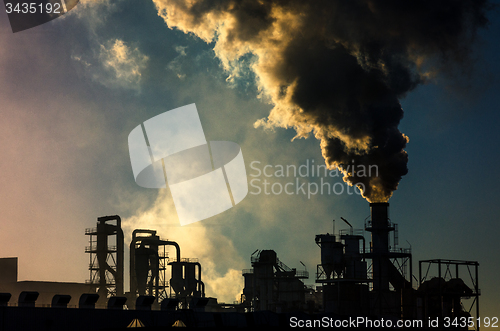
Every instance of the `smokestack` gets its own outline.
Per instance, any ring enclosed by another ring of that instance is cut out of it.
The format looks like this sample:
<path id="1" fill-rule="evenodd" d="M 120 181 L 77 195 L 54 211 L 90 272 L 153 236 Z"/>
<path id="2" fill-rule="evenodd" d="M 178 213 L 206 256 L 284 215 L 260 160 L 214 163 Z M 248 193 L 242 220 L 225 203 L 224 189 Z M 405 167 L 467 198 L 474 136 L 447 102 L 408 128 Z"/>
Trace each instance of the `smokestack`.
<path id="1" fill-rule="evenodd" d="M 374 291 L 379 291 L 384 292 L 389 291 L 389 264 L 390 262 L 388 258 L 389 254 L 389 232 L 394 229 L 390 224 L 388 214 L 389 203 L 370 203 L 371 215 L 371 219 L 366 229 L 367 231 L 371 232 L 371 247 L 370 256 L 373 262 L 373 287 Z"/>
<path id="2" fill-rule="evenodd" d="M 388 225 L 389 217 L 388 211 L 389 209 L 389 203 L 385 202 L 382 202 L 378 203 L 370 203 L 370 213 L 371 217 L 372 227 L 383 227 Z"/>

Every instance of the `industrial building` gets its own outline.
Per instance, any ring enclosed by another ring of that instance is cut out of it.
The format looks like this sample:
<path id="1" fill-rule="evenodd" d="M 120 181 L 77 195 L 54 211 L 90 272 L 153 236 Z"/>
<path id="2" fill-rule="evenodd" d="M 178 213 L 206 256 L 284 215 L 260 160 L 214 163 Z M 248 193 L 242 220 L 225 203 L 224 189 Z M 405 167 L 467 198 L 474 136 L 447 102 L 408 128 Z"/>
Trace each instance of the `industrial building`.
<path id="1" fill-rule="evenodd" d="M 244 287 L 242 297 L 242 306 L 251 309 L 263 311 L 268 310 L 276 312 L 295 311 L 301 311 L 305 309 L 305 296 L 307 289 L 301 279 L 306 279 L 310 276 L 307 271 L 299 271 L 290 268 L 278 259 L 276 252 L 272 250 L 257 250 L 251 255 L 252 269 L 245 269 L 242 273 L 244 277 Z"/>
<path id="2" fill-rule="evenodd" d="M 38 294 L 36 300 L 37 305 L 50 307 L 54 296 L 60 294 L 71 295 L 71 300 L 67 304 L 74 306 L 78 305 L 78 299 L 82 293 L 92 293 L 93 289 L 86 283 L 63 282 L 37 281 L 18 281 L 18 257 L 10 257 L 8 258 L 0 258 L 0 293 L 10 294 L 9 301 L 17 304 L 21 293 L 37 292 Z M 4 301 L 8 296 L 3 295 Z"/>
<path id="3" fill-rule="evenodd" d="M 268 310 L 279 313 L 289 311 L 298 311 L 333 314 L 335 316 L 364 316 L 381 317 L 404 320 L 428 320 L 434 318 L 467 318 L 473 313 L 479 317 L 478 263 L 474 261 L 463 261 L 439 259 L 419 261 L 418 279 L 414 274 L 411 248 L 399 247 L 398 225 L 389 219 L 389 203 L 370 203 L 370 215 L 365 221 L 365 229 L 354 229 L 346 219 L 341 218 L 348 227 L 335 233 L 317 234 L 315 240 L 320 249 L 321 262 L 317 267 L 315 283 L 319 285 L 313 290 L 304 285 L 301 280 L 309 276 L 306 271 L 300 272 L 282 265 L 274 251 L 256 251 L 251 259 L 253 269 L 246 269 L 242 271 L 245 281 L 241 303 L 250 311 Z M 369 242 L 365 237 L 365 231 L 370 234 Z M 465 301 L 473 301 L 465 308 Z M 467 282 L 458 276 L 466 277 Z"/>
<path id="4" fill-rule="evenodd" d="M 90 280 L 86 282 L 91 285 L 94 292 L 99 293 L 99 303 L 104 304 L 112 297 L 118 297 L 126 308 L 134 308 L 138 298 L 148 298 L 152 303 L 154 308 L 159 308 L 160 302 L 169 301 L 178 303 L 180 307 L 188 307 L 191 299 L 205 297 L 204 284 L 201 280 L 201 265 L 196 259 L 182 258 L 180 247 L 176 242 L 161 240 L 156 231 L 148 229 L 137 229 L 133 231 L 129 250 L 130 254 L 129 274 L 130 284 L 130 292 L 124 293 L 124 238 L 121 226 L 121 219 L 118 215 L 99 217 L 96 228 L 86 229 L 85 234 L 89 236 L 89 245 L 85 250 L 90 256 Z M 166 250 L 166 246 L 173 246 L 176 251 L 175 258 L 170 258 Z M 167 281 L 167 270 L 169 266 L 171 278 Z"/>
<path id="5" fill-rule="evenodd" d="M 323 310 L 343 315 L 361 315 L 386 316 L 408 320 L 418 319 L 423 320 L 438 317 L 442 320 L 445 317 L 452 318 L 469 317 L 473 311 L 478 318 L 479 312 L 478 262 L 474 261 L 463 261 L 438 259 L 419 261 L 418 279 L 414 276 L 411 249 L 399 247 L 398 226 L 389 217 L 389 203 L 370 203 L 370 217 L 366 219 L 364 231 L 371 233 L 369 245 L 365 245 L 365 238 L 362 230 L 353 229 L 347 221 L 350 228 L 339 232 L 338 238 L 332 234 L 316 235 L 316 242 L 321 249 L 321 263 L 317 268 L 316 282 L 322 285 L 323 303 Z M 472 299 L 472 303 L 468 307 L 464 307 L 464 299 Z M 459 275 L 467 276 L 467 284 Z M 458 272 L 460 268 L 465 268 L 462 273 Z"/>
<path id="6" fill-rule="evenodd" d="M 346 219 L 340 218 L 348 227 L 336 232 L 335 225 L 332 233 L 317 234 L 315 238 L 321 262 L 317 267 L 314 279 L 316 286 L 305 285 L 304 280 L 310 278 L 303 262 L 304 271 L 289 267 L 279 259 L 276 251 L 257 249 L 250 257 L 251 268 L 242 270 L 242 295 L 239 303 L 225 305 L 205 296 L 205 285 L 202 279 L 202 260 L 181 257 L 181 248 L 175 241 L 163 240 L 152 229 L 137 229 L 133 231 L 130 245 L 129 292 L 124 292 L 124 239 L 120 217 L 116 215 L 99 217 L 95 228 L 85 230 L 90 242 L 85 251 L 89 256 L 89 280 L 84 283 L 17 282 L 17 258 L 0 258 L 0 330 L 30 330 L 42 324 L 46 330 L 117 330 L 133 323 L 154 329 L 179 324 L 197 327 L 235 327 L 288 326 L 297 319 L 335 323 L 349 317 L 406 321 L 469 317 L 472 313 L 479 318 L 478 262 L 437 259 L 418 261 L 418 273 L 414 273 L 411 249 L 399 247 L 398 225 L 389 218 L 389 203 L 370 203 L 370 215 L 365 220 L 364 229 L 354 229 Z M 170 257 L 165 249 L 169 246 L 175 247 L 175 256 Z M 466 326 L 456 325 L 455 329 L 467 330 Z M 438 330 L 444 325 L 436 325 L 432 330 Z M 367 326 L 358 329 L 371 329 Z"/>

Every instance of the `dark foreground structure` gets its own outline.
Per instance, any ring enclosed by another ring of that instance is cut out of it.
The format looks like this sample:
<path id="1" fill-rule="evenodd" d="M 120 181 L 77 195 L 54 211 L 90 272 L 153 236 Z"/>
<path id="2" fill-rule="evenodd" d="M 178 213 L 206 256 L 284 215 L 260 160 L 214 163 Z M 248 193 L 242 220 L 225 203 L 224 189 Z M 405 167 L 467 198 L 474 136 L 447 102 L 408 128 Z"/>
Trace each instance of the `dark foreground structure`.
<path id="1" fill-rule="evenodd" d="M 164 330 L 179 325 L 192 328 L 233 329 L 254 329 L 268 327 L 295 328 L 309 327 L 336 328 L 359 330 L 397 330 L 396 321 L 374 318 L 370 321 L 365 317 L 348 317 L 325 313 L 308 314 L 303 312 L 277 313 L 266 311 L 246 312 L 248 313 L 228 312 L 219 313 L 198 311 L 190 309 L 171 311 L 124 310 L 77 308 L 31 307 L 0 307 L 0 331 L 9 330 L 60 330 L 83 331 L 94 330 L 98 331 L 129 330 L 132 325 L 139 325 L 142 330 Z M 405 330 L 438 330 L 438 328 L 420 327 L 407 327 Z"/>
<path id="2" fill-rule="evenodd" d="M 268 312 L 258 312 L 246 314 L 238 313 L 213 313 L 196 311 L 188 309 L 168 312 L 164 311 L 126 310 L 74 308 L 27 307 L 0 307 L 0 330 L 69 330 L 73 331 L 104 330 L 124 330 L 137 319 L 139 324 L 145 326 L 141 329 L 162 330 L 171 327 L 179 320 L 187 327 L 220 328 L 226 327 L 239 328 L 266 326 L 278 326 L 287 324 L 286 316 Z"/>
<path id="3" fill-rule="evenodd" d="M 316 235 L 315 242 L 320 247 L 321 261 L 316 270 L 315 286 L 306 286 L 302 280 L 310 278 L 303 262 L 304 271 L 289 267 L 281 261 L 274 250 L 256 250 L 250 257 L 252 268 L 242 270 L 244 285 L 240 301 L 230 304 L 218 303 L 216 298 L 205 297 L 205 285 L 202 279 L 202 265 L 197 259 L 181 257 L 181 249 L 177 242 L 162 240 L 153 229 L 137 229 L 133 231 L 130 247 L 129 292 L 124 292 L 124 240 L 120 217 L 116 215 L 100 217 L 96 228 L 85 230 L 90 242 L 85 250 L 89 255 L 90 279 L 84 283 L 22 282 L 17 281 L 17 258 L 0 258 L 0 331 L 27 330 L 118 330 L 134 327 L 157 330 L 178 326 L 211 328 L 308 327 L 320 327 L 365 330 L 395 329 L 416 330 L 479 330 L 479 326 L 469 323 L 479 317 L 478 263 L 474 261 L 435 259 L 419 261 L 418 276 L 414 275 L 411 248 L 399 248 L 398 226 L 389 217 L 389 203 L 371 203 L 364 229 L 354 229 L 346 219 L 341 218 L 349 227 L 335 233 L 335 221 L 333 232 Z M 175 250 L 175 257 L 169 257 L 167 249 L 171 245 Z M 365 239 L 365 232 L 370 233 L 370 239 Z"/>

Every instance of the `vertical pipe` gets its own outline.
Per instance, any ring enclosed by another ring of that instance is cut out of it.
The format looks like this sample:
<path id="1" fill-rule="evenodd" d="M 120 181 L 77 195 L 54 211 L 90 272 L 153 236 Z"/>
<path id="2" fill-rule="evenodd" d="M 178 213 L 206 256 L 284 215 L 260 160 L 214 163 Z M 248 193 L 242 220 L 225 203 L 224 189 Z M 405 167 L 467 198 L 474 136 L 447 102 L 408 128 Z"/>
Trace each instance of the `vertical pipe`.
<path id="1" fill-rule="evenodd" d="M 97 228 L 96 256 L 98 261 L 99 271 L 98 269 L 99 277 L 99 288 L 98 293 L 101 298 L 106 298 L 108 293 L 107 291 L 106 276 L 107 265 L 108 243 L 108 238 L 107 234 L 105 221 L 101 219 L 98 219 Z"/>
<path id="2" fill-rule="evenodd" d="M 479 313 L 479 295 L 478 276 L 478 263 L 476 263 L 475 266 L 475 277 L 476 279 L 475 284 L 476 302 L 476 318 L 477 330 L 478 331 L 480 330 L 480 326 L 477 322 L 478 321 L 480 316 Z"/>
<path id="3" fill-rule="evenodd" d="M 135 236 L 136 234 L 134 229 L 132 236 L 132 239 L 130 244 L 129 255 L 129 281 L 130 293 L 134 296 L 136 295 L 137 289 L 137 283 L 135 269 L 135 246 L 137 240 Z"/>
<path id="4" fill-rule="evenodd" d="M 116 229 L 117 253 L 117 265 L 115 281 L 116 281 L 116 295 L 121 297 L 124 293 L 124 236 L 123 231 L 121 227 L 121 218 L 116 214 L 115 217 L 117 222 Z"/>
<path id="5" fill-rule="evenodd" d="M 195 266 L 199 267 L 198 268 L 198 278 L 197 282 L 200 288 L 201 297 L 205 297 L 204 284 L 201 279 L 201 265 L 198 261 L 197 263 L 196 261 Z"/>
<path id="6" fill-rule="evenodd" d="M 411 254 L 409 258 L 410 260 L 410 275 L 409 273 L 410 279 L 410 288 L 413 289 L 413 275 L 412 260 L 412 256 Z"/>
<path id="7" fill-rule="evenodd" d="M 391 263 L 388 259 L 389 247 L 389 233 L 390 231 L 388 217 L 388 203 L 370 203 L 371 215 L 372 250 L 373 272 L 373 289 L 376 291 L 382 291 L 384 292 L 389 291 L 389 268 L 388 263 Z"/>
<path id="8" fill-rule="evenodd" d="M 422 261 L 419 261 L 419 276 L 418 283 L 419 281 L 418 286 L 420 287 L 422 284 L 422 278 L 421 271 Z"/>
<path id="9" fill-rule="evenodd" d="M 443 310 L 444 308 L 442 291 L 441 276 L 441 260 L 438 260 L 438 268 L 439 286 L 439 293 L 441 309 L 440 317 L 441 319 L 444 317 Z"/>

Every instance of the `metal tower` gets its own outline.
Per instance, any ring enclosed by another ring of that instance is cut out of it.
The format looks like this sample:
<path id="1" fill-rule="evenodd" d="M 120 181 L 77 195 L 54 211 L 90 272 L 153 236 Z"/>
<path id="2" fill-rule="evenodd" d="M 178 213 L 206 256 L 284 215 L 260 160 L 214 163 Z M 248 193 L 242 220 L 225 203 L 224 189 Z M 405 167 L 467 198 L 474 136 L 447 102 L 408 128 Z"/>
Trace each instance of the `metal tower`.
<path id="1" fill-rule="evenodd" d="M 402 291 L 412 289 L 412 258 L 411 249 L 403 249 L 397 247 L 397 225 L 390 221 L 388 211 L 389 203 L 370 203 L 371 215 L 370 219 L 365 225 L 365 230 L 371 233 L 371 237 L 370 252 L 366 254 L 366 257 L 372 260 L 373 286 L 374 299 L 371 306 L 374 313 L 381 314 L 390 313 L 394 313 L 401 310 L 402 301 L 401 303 Z M 393 246 L 390 245 L 389 236 L 390 232 L 394 232 Z M 409 277 L 405 274 L 409 266 Z M 391 291 L 390 284 L 395 291 Z"/>
<path id="2" fill-rule="evenodd" d="M 97 220 L 97 227 L 86 229 L 85 234 L 90 236 L 89 245 L 85 250 L 90 256 L 90 262 L 89 266 L 90 274 L 90 279 L 86 282 L 99 289 L 98 293 L 102 299 L 112 296 L 121 296 L 124 292 L 124 236 L 121 227 L 121 218 L 117 215 L 100 217 Z"/>

